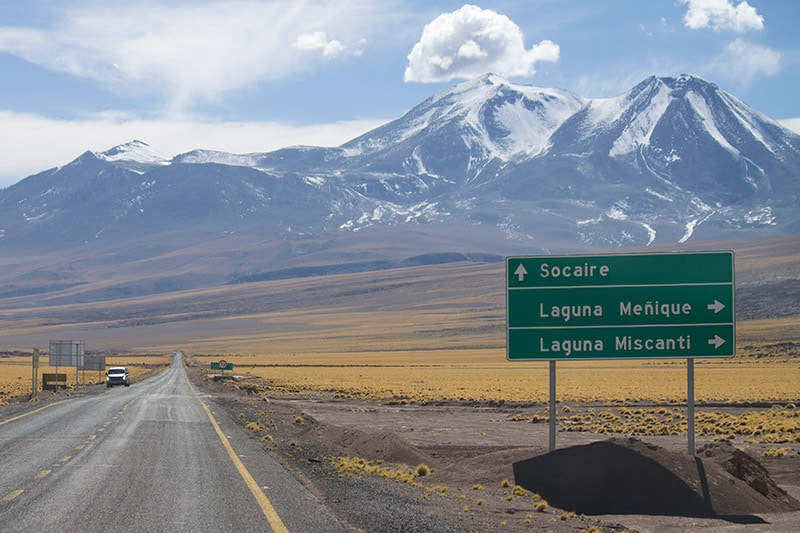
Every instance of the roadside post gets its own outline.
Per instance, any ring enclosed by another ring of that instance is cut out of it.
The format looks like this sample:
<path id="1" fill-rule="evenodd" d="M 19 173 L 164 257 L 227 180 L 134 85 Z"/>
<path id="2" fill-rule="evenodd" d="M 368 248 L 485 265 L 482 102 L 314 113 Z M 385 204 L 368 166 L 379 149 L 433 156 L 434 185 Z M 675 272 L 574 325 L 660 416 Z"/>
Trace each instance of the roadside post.
<path id="1" fill-rule="evenodd" d="M 34 348 L 32 356 L 32 388 L 31 397 L 36 394 L 37 390 L 37 380 L 38 376 L 39 366 L 40 353 L 39 348 Z"/>
<path id="2" fill-rule="evenodd" d="M 733 251 L 711 251 L 707 252 L 690 252 L 572 256 L 507 257 L 506 261 L 507 303 L 507 361 L 550 361 L 550 451 L 555 450 L 556 414 L 556 360 L 687 358 L 688 445 L 690 454 L 694 455 L 694 359 L 701 357 L 733 357 L 735 353 L 734 276 Z"/>

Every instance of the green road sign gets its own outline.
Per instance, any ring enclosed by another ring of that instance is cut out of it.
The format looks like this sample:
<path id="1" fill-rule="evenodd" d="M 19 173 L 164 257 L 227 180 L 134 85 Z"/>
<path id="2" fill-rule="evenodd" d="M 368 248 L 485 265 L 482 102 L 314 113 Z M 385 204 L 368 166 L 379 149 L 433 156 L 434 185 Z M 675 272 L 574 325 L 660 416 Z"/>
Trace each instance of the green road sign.
<path id="1" fill-rule="evenodd" d="M 233 370 L 234 366 L 233 363 L 222 361 L 218 362 L 212 362 L 210 363 L 212 371 L 213 370 Z"/>
<path id="2" fill-rule="evenodd" d="M 506 261 L 507 297 L 507 359 L 512 360 L 544 360 L 605 358 L 732 357 L 735 352 L 734 285 L 734 263 L 732 251 L 704 252 L 570 256 L 509 257 Z"/>

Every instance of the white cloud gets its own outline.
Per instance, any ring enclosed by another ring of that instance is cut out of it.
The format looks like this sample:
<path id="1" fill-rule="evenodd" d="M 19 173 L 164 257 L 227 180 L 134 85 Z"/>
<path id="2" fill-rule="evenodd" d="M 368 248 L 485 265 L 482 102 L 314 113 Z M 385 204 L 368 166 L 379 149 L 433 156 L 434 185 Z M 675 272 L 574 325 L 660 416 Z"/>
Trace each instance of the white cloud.
<path id="1" fill-rule="evenodd" d="M 782 119 L 777 121 L 782 125 L 800 135 L 800 118 L 789 118 L 787 119 Z"/>
<path id="2" fill-rule="evenodd" d="M 328 39 L 326 32 L 322 31 L 317 31 L 312 33 L 301 34 L 296 39 L 293 46 L 300 50 L 315 51 L 322 50 L 324 58 L 334 58 L 341 55 L 345 52 L 346 48 L 341 42 L 335 39 Z"/>
<path id="3" fill-rule="evenodd" d="M 781 54 L 767 47 L 749 42 L 741 38 L 738 38 L 726 46 L 725 50 L 711 62 L 710 70 L 732 81 L 742 84 L 748 84 L 759 75 L 774 75 L 779 73 L 781 68 Z"/>
<path id="4" fill-rule="evenodd" d="M 687 12 L 684 16 L 684 25 L 691 29 L 697 29 L 710 28 L 717 31 L 722 30 L 732 30 L 738 32 L 745 32 L 749 30 L 763 30 L 764 26 L 763 16 L 759 15 L 754 7 L 743 1 L 736 5 L 729 0 L 680 0 L 689 6 Z"/>
<path id="5" fill-rule="evenodd" d="M 133 91 L 149 95 L 166 95 L 166 108 L 181 113 L 204 101 L 213 101 L 228 92 L 239 90 L 265 80 L 281 79 L 312 67 L 319 56 L 304 52 L 309 49 L 295 46 L 299 35 L 313 36 L 299 41 L 309 46 L 316 37 L 325 57 L 333 57 L 345 51 L 345 43 L 363 44 L 364 33 L 379 32 L 388 8 L 381 3 L 352 0 L 284 0 L 265 2 L 243 1 L 210 2 L 206 1 L 154 2 L 84 0 L 67 4 L 51 15 L 56 19 L 52 27 L 32 28 L 0 26 L 0 50 L 46 68 L 94 80 L 125 93 Z M 338 39 L 326 39 L 326 33 L 336 32 Z"/>
<path id="6" fill-rule="evenodd" d="M 211 122 L 199 120 L 148 120 L 112 113 L 97 116 L 79 121 L 55 120 L 39 115 L 0 111 L 0 188 L 4 188 L 28 176 L 69 162 L 87 150 L 100 152 L 137 138 L 146 142 L 159 152 L 169 157 L 195 149 L 221 150 L 236 153 L 266 152 L 292 145 L 338 146 L 386 122 L 382 119 L 370 119 L 311 125 L 302 125 L 274 122 Z"/>
<path id="7" fill-rule="evenodd" d="M 535 64 L 540 61 L 557 61 L 560 53 L 559 46 L 549 40 L 543 40 L 529 49 L 525 49 L 523 33 L 509 17 L 472 5 L 465 5 L 456 11 L 440 15 L 424 27 L 421 38 L 414 46 L 408 56 L 408 63 L 404 76 L 405 82 L 445 82 L 460 78 L 468 79 L 484 73 L 491 72 L 508 77 L 535 75 Z"/>

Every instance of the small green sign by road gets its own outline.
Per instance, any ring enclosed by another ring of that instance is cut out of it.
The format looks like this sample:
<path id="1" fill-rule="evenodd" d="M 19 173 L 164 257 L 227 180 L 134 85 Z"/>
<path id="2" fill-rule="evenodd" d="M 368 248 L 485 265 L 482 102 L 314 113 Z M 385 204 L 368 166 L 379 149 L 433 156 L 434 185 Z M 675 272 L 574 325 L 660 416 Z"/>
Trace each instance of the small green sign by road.
<path id="1" fill-rule="evenodd" d="M 234 366 L 233 363 L 222 361 L 218 362 L 212 362 L 210 363 L 212 371 L 213 370 L 233 370 Z"/>
<path id="2" fill-rule="evenodd" d="M 507 359 L 512 360 L 554 360 L 567 359 L 697 357 L 732 357 L 735 352 L 734 285 L 734 260 L 732 251 L 671 253 L 565 256 L 509 257 L 506 261 L 507 295 Z"/>

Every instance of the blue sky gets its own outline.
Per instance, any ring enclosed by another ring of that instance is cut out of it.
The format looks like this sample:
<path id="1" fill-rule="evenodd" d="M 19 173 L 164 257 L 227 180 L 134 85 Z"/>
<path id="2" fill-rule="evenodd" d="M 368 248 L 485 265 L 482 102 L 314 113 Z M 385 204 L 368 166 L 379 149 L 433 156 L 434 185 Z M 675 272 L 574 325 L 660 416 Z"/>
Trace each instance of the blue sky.
<path id="1" fill-rule="evenodd" d="M 712 81 L 770 117 L 800 132 L 800 40 L 797 36 L 800 2 L 793 0 L 499 0 L 472 3 L 422 0 L 125 1 L 109 0 L 0 0 L 0 189 L 32 174 L 68 162 L 87 150 L 100 151 L 139 138 L 167 157 L 198 148 L 240 153 L 263 152 L 295 144 L 335 146 L 401 115 L 431 95 L 484 72 L 493 72 L 516 83 L 567 89 L 586 97 L 601 98 L 621 94 L 646 77 L 693 73 Z"/>

